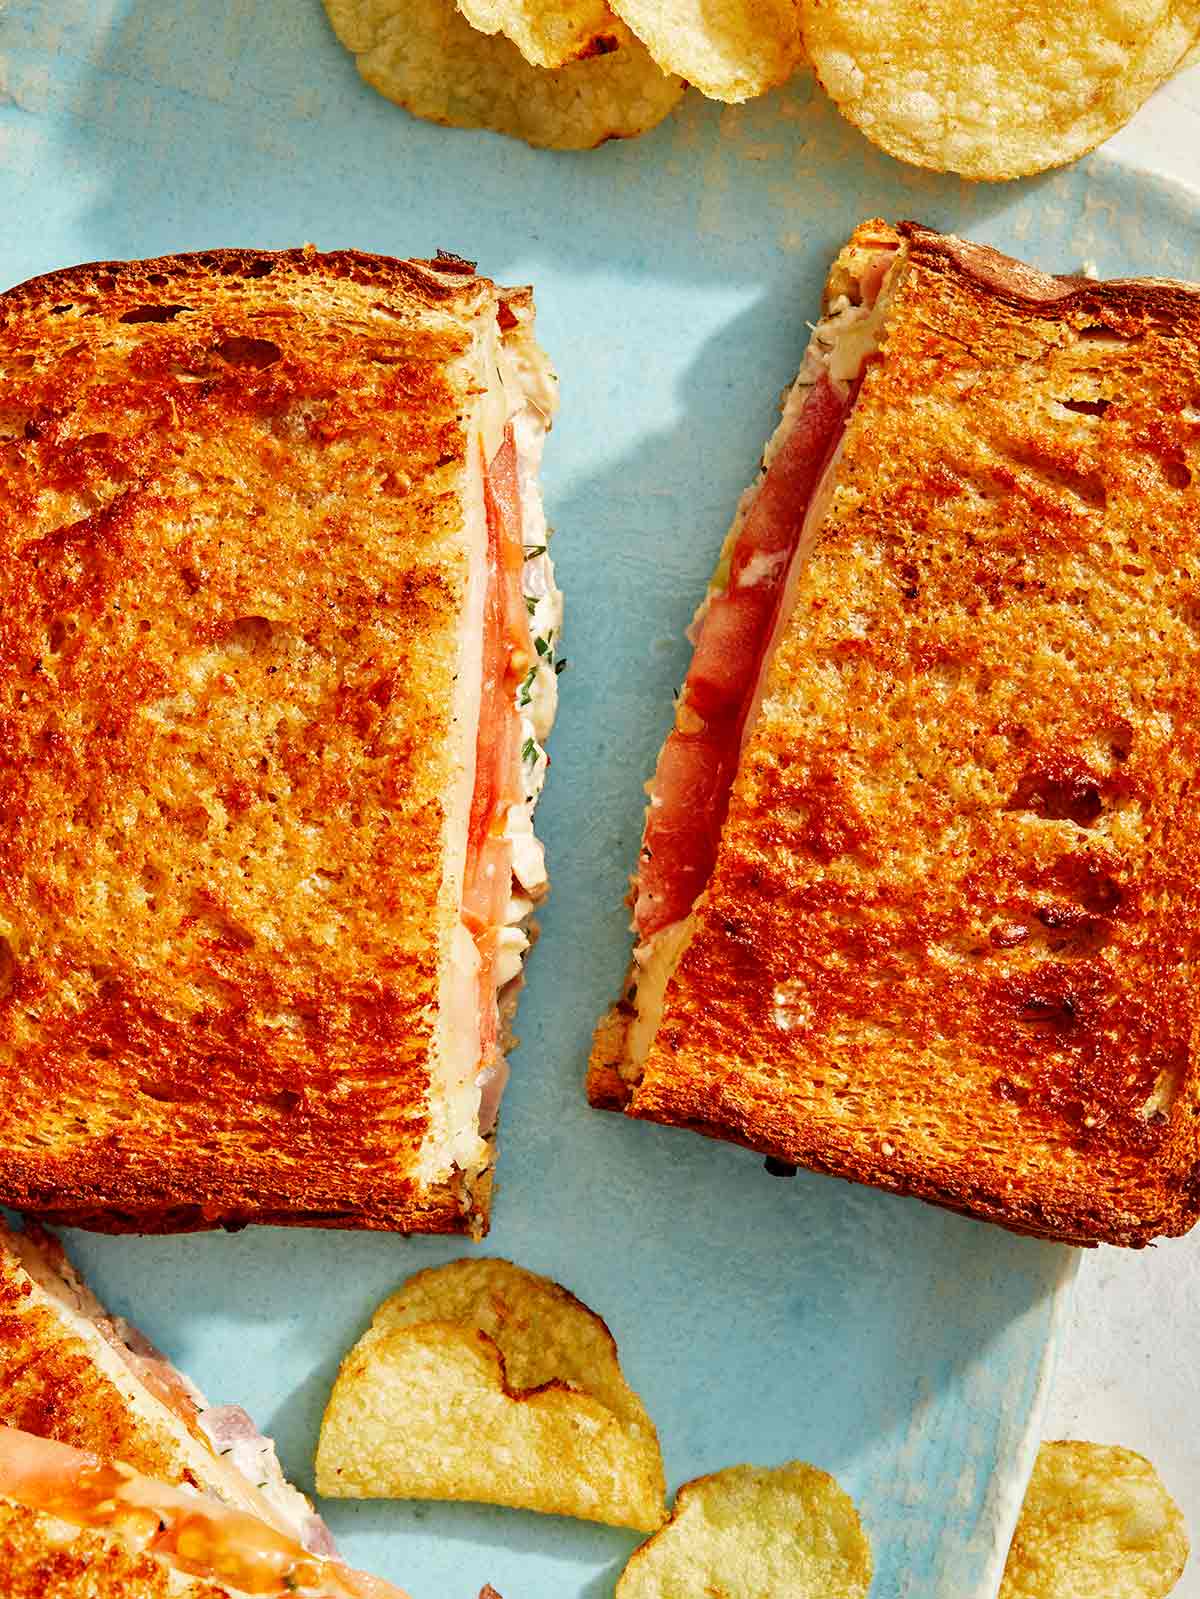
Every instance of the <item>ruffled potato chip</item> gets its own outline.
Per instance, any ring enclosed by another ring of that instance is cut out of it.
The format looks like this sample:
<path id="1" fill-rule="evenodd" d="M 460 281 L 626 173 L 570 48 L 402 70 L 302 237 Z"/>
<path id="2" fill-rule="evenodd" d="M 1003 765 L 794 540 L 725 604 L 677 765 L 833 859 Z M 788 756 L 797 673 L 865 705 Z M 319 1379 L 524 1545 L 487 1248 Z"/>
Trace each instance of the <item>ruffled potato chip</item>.
<path id="1" fill-rule="evenodd" d="M 542 68 L 555 68 L 572 61 L 607 53 L 620 46 L 615 20 L 604 0 L 563 0 L 559 5 L 542 0 L 458 0 L 458 8 L 474 28 L 488 34 L 501 33 L 515 43 L 527 61 Z"/>
<path id="2" fill-rule="evenodd" d="M 1174 1587 L 1186 1564 L 1189 1547 L 1182 1515 L 1149 1462 L 1128 1449 L 1077 1442 L 1044 1443 L 1039 1452 L 1007 1560 L 999 1599 L 1163 1599 Z"/>
<path id="3" fill-rule="evenodd" d="M 669 1522 L 632 1555 L 616 1586 L 616 1599 L 679 1599 L 685 1596 L 720 1595 L 722 1599 L 866 1599 L 872 1572 L 871 1551 L 853 1503 L 831 1476 L 798 1460 L 775 1468 L 733 1466 L 681 1486 Z"/>
<path id="4" fill-rule="evenodd" d="M 784 82 L 803 56 L 798 0 L 630 0 L 611 0 L 613 10 L 629 25 L 664 71 L 677 73 L 709 97 L 728 102 L 742 102 Z"/>
<path id="5" fill-rule="evenodd" d="M 420 118 L 456 127 L 486 129 L 541 146 L 567 150 L 591 148 L 611 138 L 633 137 L 657 125 L 675 108 L 687 87 L 680 79 L 665 75 L 623 25 L 615 24 L 616 50 L 550 71 L 531 65 L 507 37 L 478 32 L 449 0 L 323 0 L 336 36 L 356 56 L 359 73 L 374 89 Z"/>
<path id="6" fill-rule="evenodd" d="M 1175 69 L 1200 28 L 1200 0 L 901 0 L 802 0 L 804 41 L 818 78 L 844 115 L 885 151 L 912 164 L 981 179 L 1013 179 L 1075 160 L 1115 132 Z"/>
<path id="7" fill-rule="evenodd" d="M 368 1331 L 344 1360 L 323 1419 L 316 1462 L 318 1492 L 327 1496 L 449 1499 L 502 1504 L 653 1531 L 665 1516 L 665 1481 L 656 1431 L 638 1397 L 623 1378 L 614 1341 L 602 1320 L 560 1286 L 501 1260 L 469 1259 L 420 1273 L 378 1309 Z"/>

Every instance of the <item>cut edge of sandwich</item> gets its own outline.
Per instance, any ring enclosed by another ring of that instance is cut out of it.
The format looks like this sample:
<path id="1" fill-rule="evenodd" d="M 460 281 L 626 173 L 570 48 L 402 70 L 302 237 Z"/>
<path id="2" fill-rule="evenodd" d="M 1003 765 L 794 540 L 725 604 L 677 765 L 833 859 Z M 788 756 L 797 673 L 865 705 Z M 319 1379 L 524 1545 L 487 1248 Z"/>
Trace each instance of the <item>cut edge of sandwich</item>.
<path id="1" fill-rule="evenodd" d="M 92 1374 L 88 1381 L 99 1411 L 114 1400 L 123 1410 L 132 1431 L 143 1435 L 157 1457 L 167 1460 L 178 1482 L 227 1506 L 251 1514 L 320 1556 L 334 1553 L 332 1538 L 308 1498 L 285 1479 L 273 1442 L 260 1433 L 246 1412 L 235 1405 L 214 1405 L 128 1321 L 111 1316 L 79 1275 L 57 1238 L 30 1222 L 23 1231 L 10 1230 L 0 1219 L 0 1277 L 8 1280 L 3 1297 L 20 1302 L 23 1317 L 48 1312 L 55 1325 L 54 1347 L 39 1339 L 42 1348 L 27 1349 L 26 1375 L 44 1360 L 47 1414 L 85 1438 L 87 1415 L 58 1416 L 53 1368 L 60 1355 L 70 1359 L 69 1344 L 85 1356 Z M 18 1326 L 10 1320 L 8 1337 L 19 1338 Z"/>
<path id="2" fill-rule="evenodd" d="M 803 569 L 829 505 L 849 419 L 864 369 L 883 339 L 888 308 L 901 279 L 908 253 L 907 241 L 882 218 L 860 223 L 833 263 L 825 284 L 821 318 L 813 328 L 797 377 L 783 395 L 781 419 L 765 446 L 754 482 L 742 494 L 712 577 L 687 634 L 695 646 L 709 608 L 728 592 L 739 537 L 779 454 L 804 422 L 805 412 L 820 384 L 828 383 L 843 407 L 841 429 L 822 466 L 786 564 L 779 597 L 769 629 L 761 639 L 752 693 L 739 725 L 739 753 L 753 730 L 772 656 L 792 608 Z M 588 1099 L 597 1109 L 624 1110 L 631 1104 L 661 1020 L 670 981 L 692 938 L 714 862 L 710 861 L 704 884 L 686 909 L 657 926 L 653 915 L 642 917 L 647 898 L 643 875 L 652 818 L 661 801 L 659 790 L 671 735 L 695 729 L 697 716 L 686 681 L 676 704 L 675 723 L 659 754 L 654 778 L 647 785 L 648 800 L 642 846 L 630 894 L 636 943 L 619 1002 L 603 1017 L 595 1033 L 587 1078 Z M 734 782 L 732 773 L 725 791 L 725 804 Z"/>
<path id="3" fill-rule="evenodd" d="M 532 823 L 549 764 L 545 746 L 557 709 L 556 653 L 562 625 L 562 596 L 555 577 L 538 475 L 544 443 L 557 407 L 557 379 L 534 334 L 533 298 L 530 289 L 498 289 L 495 314 L 477 321 L 475 343 L 461 359 L 460 380 L 475 401 L 464 421 L 467 443 L 463 509 L 469 566 L 453 716 L 457 737 L 455 790 L 446 808 L 444 898 L 451 910 L 445 939 L 434 1065 L 439 1079 L 429 1097 L 430 1125 L 414 1176 L 429 1191 L 450 1184 L 477 1234 L 486 1226 L 495 1125 L 508 1074 L 505 1052 L 515 1041 L 510 1030 L 527 954 L 537 934 L 533 913 L 550 888 L 543 848 Z M 504 576 L 489 557 L 489 522 L 505 492 L 496 479 L 515 465 L 516 519 L 500 517 L 500 545 L 519 570 L 526 636 L 505 635 L 508 685 L 516 734 L 506 736 L 513 767 L 505 803 L 486 820 L 506 882 L 495 885 L 494 916 L 481 926 L 464 905 L 470 879 L 480 880 L 469 827 L 480 779 L 479 759 L 491 746 L 480 731 L 485 673 L 485 608 L 495 596 L 488 589 Z"/>

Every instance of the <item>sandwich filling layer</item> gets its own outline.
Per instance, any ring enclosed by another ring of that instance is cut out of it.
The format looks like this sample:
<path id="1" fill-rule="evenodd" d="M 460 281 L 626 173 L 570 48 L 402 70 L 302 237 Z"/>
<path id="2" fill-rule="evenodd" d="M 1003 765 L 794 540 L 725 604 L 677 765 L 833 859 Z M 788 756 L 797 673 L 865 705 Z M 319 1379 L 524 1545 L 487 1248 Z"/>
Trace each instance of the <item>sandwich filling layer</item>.
<path id="1" fill-rule="evenodd" d="M 877 348 L 899 259 L 895 245 L 881 243 L 879 248 L 855 253 L 814 332 L 798 375 L 785 401 L 781 422 L 765 450 L 759 479 L 742 498 L 713 580 L 690 629 L 695 651 L 676 708 L 675 724 L 662 747 L 652 782 L 634 891 L 636 1015 L 628 1036 L 627 1065 L 636 1076 L 656 1031 L 667 984 L 688 941 L 691 912 L 711 877 L 742 749 L 753 727 L 773 650 L 793 608 L 801 574 L 827 507 L 841 443 L 869 360 Z"/>
<path id="2" fill-rule="evenodd" d="M 442 1059 L 449 1064 L 449 1141 L 435 1138 L 427 1181 L 441 1180 L 450 1166 L 477 1172 L 489 1159 L 485 1138 L 493 1129 L 507 1076 L 501 1022 L 501 995 L 520 981 L 529 919 L 548 886 L 542 848 L 533 831 L 533 813 L 549 764 L 543 746 L 553 721 L 557 694 L 555 650 L 561 625 L 562 602 L 547 549 L 547 533 L 537 477 L 545 434 L 556 403 L 553 376 L 531 337 L 497 340 L 485 357 L 492 378 L 480 405 L 465 502 L 471 564 L 456 722 L 477 732 L 463 765 L 464 792 L 456 812 L 470 818 L 449 869 L 462 882 L 459 912 L 451 933 L 450 978 L 443 999 Z"/>

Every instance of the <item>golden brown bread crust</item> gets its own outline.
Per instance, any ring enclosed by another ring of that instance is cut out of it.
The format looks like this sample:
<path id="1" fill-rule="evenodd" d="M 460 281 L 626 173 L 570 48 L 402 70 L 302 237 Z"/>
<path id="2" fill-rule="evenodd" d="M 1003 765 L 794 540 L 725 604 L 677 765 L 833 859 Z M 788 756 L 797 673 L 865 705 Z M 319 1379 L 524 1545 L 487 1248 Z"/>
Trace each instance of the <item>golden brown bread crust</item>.
<path id="1" fill-rule="evenodd" d="M 631 1084 L 623 1049 L 628 1000 L 597 1038 L 591 1084 L 593 1101 L 742 1143 L 784 1160 L 907 1193 L 1050 1238 L 1135 1245 L 1189 1229 L 1200 1210 L 1200 1069 L 1196 1060 L 1200 723 L 1200 292 L 1178 284 L 1049 279 L 988 252 L 905 225 L 910 259 L 846 435 L 837 489 L 771 670 L 762 713 L 745 748 L 713 878 L 678 966 L 640 1084 Z"/>
<path id="2" fill-rule="evenodd" d="M 76 1528 L 0 1497 L 0 1584 L 6 1599 L 117 1599 L 231 1599 L 229 1588 L 175 1572 L 150 1555 L 131 1550 L 116 1539 L 88 1529 Z"/>
<path id="3" fill-rule="evenodd" d="M 310 250 L 217 252 L 59 271 L 0 295 L 0 1084 L 0 1203 L 94 1226 L 147 1231 L 261 1220 L 451 1232 L 484 1227 L 487 1188 L 455 1179 L 427 1192 L 410 1175 L 425 1130 L 440 941 L 453 912 L 440 885 L 449 718 L 467 556 L 459 530 L 469 382 L 461 363 L 480 319 L 496 316 L 496 288 L 453 257 L 430 264 Z"/>

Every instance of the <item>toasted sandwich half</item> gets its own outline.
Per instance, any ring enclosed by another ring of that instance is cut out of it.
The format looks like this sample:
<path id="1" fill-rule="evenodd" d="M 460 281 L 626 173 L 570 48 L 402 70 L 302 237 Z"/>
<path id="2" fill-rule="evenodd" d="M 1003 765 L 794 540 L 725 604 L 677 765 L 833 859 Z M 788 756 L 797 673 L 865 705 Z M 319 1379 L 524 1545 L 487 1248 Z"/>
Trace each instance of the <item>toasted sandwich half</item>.
<path id="1" fill-rule="evenodd" d="M 22 1233 L 0 1226 L 0 1425 L 112 1460 L 173 1487 L 183 1488 L 258 1518 L 320 1556 L 334 1553 L 331 1538 L 309 1501 L 285 1480 L 272 1444 L 238 1405 L 214 1405 L 129 1323 L 109 1315 L 72 1266 L 57 1239 L 32 1224 Z"/>
<path id="2" fill-rule="evenodd" d="M 637 951 L 625 995 L 598 1030 L 588 1082 L 592 1103 L 745 1144 L 770 1158 L 893 1189 L 1052 1239 L 1136 1245 L 1190 1228 L 1200 1207 L 1200 1071 L 1196 1049 L 1196 845 L 1200 820 L 1200 289 L 1170 282 L 1054 278 L 958 238 L 874 221 L 859 228 L 832 268 L 814 337 L 695 623 L 695 655 L 653 781 L 634 893 Z"/>
<path id="3" fill-rule="evenodd" d="M 506 1017 L 520 976 L 529 917 L 548 880 L 531 824 L 554 707 L 559 606 L 536 474 L 557 385 L 534 336 L 531 292 L 500 289 L 454 256 L 416 262 L 308 248 L 278 253 L 233 250 L 78 268 L 31 281 L 0 298 L 0 1203 L 98 1229 L 162 1231 L 261 1221 L 444 1232 L 485 1229 Z"/>

